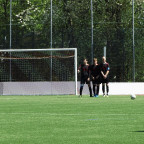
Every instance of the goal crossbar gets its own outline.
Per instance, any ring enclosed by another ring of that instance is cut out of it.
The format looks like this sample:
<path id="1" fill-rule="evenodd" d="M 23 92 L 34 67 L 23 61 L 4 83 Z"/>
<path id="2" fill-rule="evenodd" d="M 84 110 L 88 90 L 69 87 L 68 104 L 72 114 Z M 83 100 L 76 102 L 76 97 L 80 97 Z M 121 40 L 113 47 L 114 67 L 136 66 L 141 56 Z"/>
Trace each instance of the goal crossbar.
<path id="1" fill-rule="evenodd" d="M 41 51 L 77 51 L 77 48 L 56 48 L 50 49 L 46 48 L 44 49 L 0 49 L 0 52 L 28 52 Z"/>

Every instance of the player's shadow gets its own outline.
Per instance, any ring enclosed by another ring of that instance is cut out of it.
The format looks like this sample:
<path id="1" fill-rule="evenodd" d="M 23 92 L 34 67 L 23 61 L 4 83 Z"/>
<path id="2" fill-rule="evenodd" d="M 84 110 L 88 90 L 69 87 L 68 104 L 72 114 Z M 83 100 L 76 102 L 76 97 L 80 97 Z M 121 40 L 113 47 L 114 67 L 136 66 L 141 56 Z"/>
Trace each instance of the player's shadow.
<path id="1" fill-rule="evenodd" d="M 134 131 L 132 132 L 144 133 L 144 131 Z"/>

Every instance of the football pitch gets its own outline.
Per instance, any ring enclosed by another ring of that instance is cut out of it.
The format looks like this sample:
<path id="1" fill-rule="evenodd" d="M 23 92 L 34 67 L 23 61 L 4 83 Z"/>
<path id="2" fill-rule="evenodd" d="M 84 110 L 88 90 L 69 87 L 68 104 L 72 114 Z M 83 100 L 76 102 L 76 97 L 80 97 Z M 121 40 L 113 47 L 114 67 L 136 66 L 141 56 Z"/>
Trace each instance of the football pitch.
<path id="1" fill-rule="evenodd" d="M 129 96 L 111 96 L 108 98 L 104 98 L 101 96 L 97 98 L 91 98 L 88 96 L 84 96 L 80 98 L 70 95 L 72 96 L 0 96 L 0 144 L 144 144 L 144 96 L 137 96 L 136 100 L 131 100 Z"/>

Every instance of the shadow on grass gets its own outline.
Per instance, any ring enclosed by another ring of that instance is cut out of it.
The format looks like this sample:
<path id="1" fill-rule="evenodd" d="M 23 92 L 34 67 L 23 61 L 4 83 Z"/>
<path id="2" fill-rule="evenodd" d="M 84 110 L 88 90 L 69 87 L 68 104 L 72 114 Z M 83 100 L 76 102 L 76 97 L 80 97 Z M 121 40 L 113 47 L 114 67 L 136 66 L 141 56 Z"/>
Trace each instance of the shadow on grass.
<path id="1" fill-rule="evenodd" d="M 144 133 L 144 131 L 132 131 L 135 132 Z"/>

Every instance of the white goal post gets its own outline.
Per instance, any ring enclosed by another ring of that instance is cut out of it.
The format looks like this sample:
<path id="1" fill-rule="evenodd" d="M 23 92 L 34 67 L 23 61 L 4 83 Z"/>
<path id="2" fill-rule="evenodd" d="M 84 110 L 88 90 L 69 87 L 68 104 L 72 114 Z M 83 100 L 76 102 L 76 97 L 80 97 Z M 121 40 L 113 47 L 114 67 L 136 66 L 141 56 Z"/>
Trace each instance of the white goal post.
<path id="1" fill-rule="evenodd" d="M 73 61 L 74 65 L 74 79 L 75 87 L 74 92 L 73 94 L 77 95 L 77 48 L 54 48 L 52 49 L 46 48 L 42 49 L 0 49 L 0 56 L 1 64 L 4 60 L 4 59 L 8 61 L 9 61 L 9 65 L 10 69 L 9 67 L 10 75 L 10 81 L 8 81 L 6 82 L 13 83 L 13 81 L 11 81 L 11 61 L 15 59 L 21 59 L 19 58 L 14 58 L 12 57 L 12 53 L 16 53 L 18 54 L 20 52 L 25 52 L 23 53 L 28 52 L 34 53 L 39 52 L 49 52 L 49 59 L 52 59 L 53 57 L 53 53 L 56 52 L 61 52 L 62 54 L 68 52 L 68 51 L 72 51 L 74 53 L 73 57 L 74 63 Z M 46 57 L 36 57 L 38 58 L 34 57 L 33 58 L 29 57 L 31 58 L 25 58 L 29 60 L 32 59 L 43 59 Z M 3 57 L 4 53 L 9 53 L 9 56 L 4 57 L 4 55 Z M 1 83 L 5 83 L 5 81 L 1 81 Z M 66 62 L 65 58 L 63 61 Z M 6 84 L 2 84 L 3 86 Z"/>

